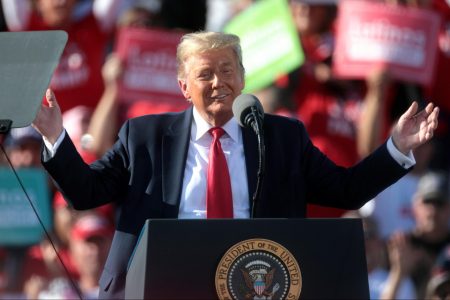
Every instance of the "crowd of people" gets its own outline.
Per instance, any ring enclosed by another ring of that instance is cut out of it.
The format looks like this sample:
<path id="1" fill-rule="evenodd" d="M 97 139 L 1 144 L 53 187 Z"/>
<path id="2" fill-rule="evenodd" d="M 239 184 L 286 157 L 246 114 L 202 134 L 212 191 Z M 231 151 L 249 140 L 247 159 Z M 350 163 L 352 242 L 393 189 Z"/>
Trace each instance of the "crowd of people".
<path id="1" fill-rule="evenodd" d="M 442 19 L 436 50 L 438 54 L 433 84 L 426 86 L 393 79 L 386 68 L 376 68 L 363 80 L 345 80 L 334 77 L 332 70 L 333 53 L 336 35 L 335 26 L 339 10 L 339 0 L 287 0 L 305 57 L 304 63 L 289 74 L 282 74 L 269 86 L 253 93 L 259 97 L 266 113 L 288 116 L 302 121 L 314 145 L 340 166 L 349 167 L 364 158 L 382 144 L 390 135 L 392 126 L 415 99 L 423 109 L 431 101 L 440 107 L 439 127 L 433 140 L 413 150 L 416 163 L 413 170 L 358 210 L 346 210 L 307 204 L 307 217 L 355 217 L 363 219 L 370 299 L 442 299 L 450 296 L 450 173 L 450 102 L 446 99 L 450 94 L 450 86 L 446 81 L 450 63 L 450 4 L 444 0 L 403 1 L 397 0 L 383 0 L 388 5 L 409 6 L 438 13 Z M 114 43 L 121 27 L 155 28 L 186 33 L 205 30 L 221 31 L 232 17 L 250 7 L 255 1 L 200 0 L 196 1 L 168 0 L 93 0 L 1 0 L 0 31 L 23 31 L 61 29 L 67 31 L 69 39 L 50 84 L 61 109 L 64 127 L 85 162 L 90 163 L 101 157 L 114 143 L 120 127 L 127 118 L 162 112 L 166 109 L 179 112 L 190 106 L 189 102 L 179 105 L 154 105 L 128 106 L 119 95 L 119 83 L 123 70 L 123 63 L 115 52 Z M 110 204 L 81 212 L 70 206 L 49 178 L 48 185 L 53 223 L 49 230 L 51 241 L 45 235 L 40 243 L 26 246 L 0 245 L 0 299 L 20 298 L 37 299 L 57 298 L 73 299 L 81 295 L 83 299 L 95 299 L 98 294 L 98 282 L 111 242 L 120 207 Z M 0 167 L 7 168 L 10 162 L 16 169 L 36 168 L 42 170 L 41 159 L 42 137 L 31 127 L 14 129 L 6 136 L 3 145 L 9 160 L 1 154 Z"/>

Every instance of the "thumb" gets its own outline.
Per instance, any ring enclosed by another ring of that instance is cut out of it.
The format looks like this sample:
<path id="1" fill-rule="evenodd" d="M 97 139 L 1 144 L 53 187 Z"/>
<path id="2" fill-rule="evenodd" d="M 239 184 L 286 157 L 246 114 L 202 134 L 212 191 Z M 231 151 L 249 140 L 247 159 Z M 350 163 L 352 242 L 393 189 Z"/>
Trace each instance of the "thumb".
<path id="1" fill-rule="evenodd" d="M 50 107 L 59 107 L 58 102 L 57 104 L 56 98 L 52 90 L 49 87 L 46 92 L 46 99 L 49 106 Z"/>
<path id="2" fill-rule="evenodd" d="M 417 112 L 418 108 L 418 104 L 415 100 L 408 109 L 402 116 L 403 119 L 407 119 L 413 117 Z"/>

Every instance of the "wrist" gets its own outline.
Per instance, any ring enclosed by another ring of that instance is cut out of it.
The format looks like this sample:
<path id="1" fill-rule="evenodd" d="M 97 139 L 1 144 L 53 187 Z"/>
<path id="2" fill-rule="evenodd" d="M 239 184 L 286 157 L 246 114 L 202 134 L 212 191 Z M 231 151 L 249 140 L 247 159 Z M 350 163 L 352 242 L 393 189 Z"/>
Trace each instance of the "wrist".
<path id="1" fill-rule="evenodd" d="M 395 148 L 400 152 L 405 155 L 408 155 L 411 149 L 409 149 L 399 141 L 398 141 L 396 136 L 394 133 L 392 136 L 392 141 Z"/>
<path id="2" fill-rule="evenodd" d="M 44 136 L 45 139 L 52 145 L 54 145 L 58 139 L 61 135 L 64 129 L 61 127 L 60 129 L 55 131 L 55 133 L 49 136 Z"/>

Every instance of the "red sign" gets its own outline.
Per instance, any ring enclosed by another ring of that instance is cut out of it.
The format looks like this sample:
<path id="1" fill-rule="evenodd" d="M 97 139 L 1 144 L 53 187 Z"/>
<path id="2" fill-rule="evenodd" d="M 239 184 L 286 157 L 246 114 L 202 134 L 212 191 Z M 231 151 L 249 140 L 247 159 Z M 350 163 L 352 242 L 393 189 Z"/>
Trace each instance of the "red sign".
<path id="1" fill-rule="evenodd" d="M 186 107 L 186 101 L 183 96 L 178 85 L 177 76 L 176 48 L 183 33 L 156 29 L 132 28 L 125 28 L 120 30 L 116 46 L 116 51 L 121 59 L 124 63 L 124 71 L 120 85 L 119 92 L 120 98 L 127 102 L 132 102 L 140 100 L 170 103 L 176 106 L 178 103 Z"/>
<path id="2" fill-rule="evenodd" d="M 333 71 L 336 76 L 346 78 L 366 78 L 373 67 L 381 65 L 387 66 L 393 78 L 428 85 L 432 82 L 436 58 L 439 28 L 441 20 L 437 13 L 427 10 L 402 7 L 367 1 L 347 0 L 339 3 L 339 15 L 337 21 L 337 27 L 336 46 L 333 58 Z"/>

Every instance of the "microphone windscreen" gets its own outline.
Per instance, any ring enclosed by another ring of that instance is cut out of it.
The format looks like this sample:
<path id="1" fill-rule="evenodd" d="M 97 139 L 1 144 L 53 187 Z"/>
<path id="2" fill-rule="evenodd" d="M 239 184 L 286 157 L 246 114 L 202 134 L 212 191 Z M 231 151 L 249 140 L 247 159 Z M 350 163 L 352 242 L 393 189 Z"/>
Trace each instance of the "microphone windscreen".
<path id="1" fill-rule="evenodd" d="M 251 112 L 251 107 L 256 107 L 260 118 L 263 119 L 264 113 L 263 107 L 257 97 L 251 94 L 240 94 L 234 101 L 232 107 L 233 115 L 237 120 L 240 126 L 245 127 L 249 124 L 245 124 L 245 120 L 247 115 Z"/>

